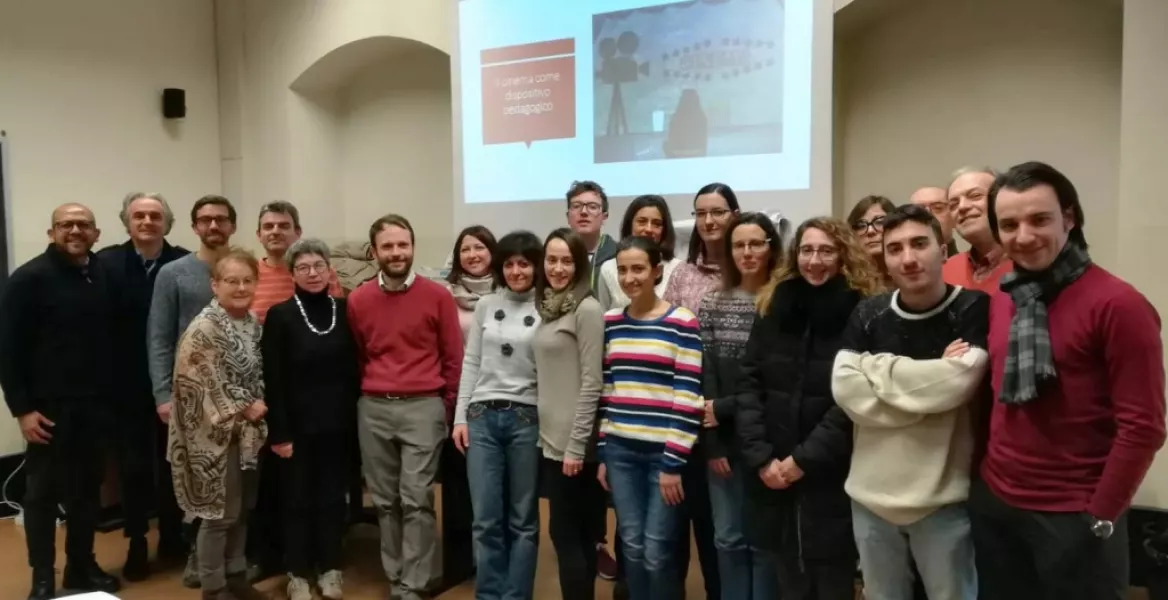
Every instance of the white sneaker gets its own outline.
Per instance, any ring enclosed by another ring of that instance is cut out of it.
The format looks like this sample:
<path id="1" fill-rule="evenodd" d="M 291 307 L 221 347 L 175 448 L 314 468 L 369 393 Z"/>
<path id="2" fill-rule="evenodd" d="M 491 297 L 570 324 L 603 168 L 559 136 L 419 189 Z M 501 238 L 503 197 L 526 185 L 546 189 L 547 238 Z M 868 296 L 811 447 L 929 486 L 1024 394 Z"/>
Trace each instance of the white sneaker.
<path id="1" fill-rule="evenodd" d="M 342 600 L 343 596 L 342 588 L 343 586 L 343 576 L 341 571 L 337 570 L 331 570 L 324 573 L 319 577 L 318 582 L 322 597 L 327 600 Z"/>
<path id="2" fill-rule="evenodd" d="M 287 594 L 289 600 L 313 600 L 312 592 L 309 582 L 305 579 L 290 574 L 287 586 Z"/>

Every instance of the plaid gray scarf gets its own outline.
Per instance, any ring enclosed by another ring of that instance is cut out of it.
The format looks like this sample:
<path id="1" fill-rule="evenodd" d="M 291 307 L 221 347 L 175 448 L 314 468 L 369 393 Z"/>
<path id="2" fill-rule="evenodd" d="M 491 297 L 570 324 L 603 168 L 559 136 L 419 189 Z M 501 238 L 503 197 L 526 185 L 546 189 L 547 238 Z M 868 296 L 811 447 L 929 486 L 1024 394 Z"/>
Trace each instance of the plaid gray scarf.
<path id="1" fill-rule="evenodd" d="M 1092 262 L 1086 250 L 1073 241 L 1068 241 L 1052 265 L 1042 272 L 1025 271 L 1019 267 L 1002 278 L 999 288 L 1011 296 L 1016 309 L 1010 328 L 1007 354 L 999 398 L 1001 403 L 1014 405 L 1023 404 L 1038 398 L 1039 386 L 1055 379 L 1057 375 L 1052 353 L 1046 303 L 1060 291 L 1080 277 Z"/>

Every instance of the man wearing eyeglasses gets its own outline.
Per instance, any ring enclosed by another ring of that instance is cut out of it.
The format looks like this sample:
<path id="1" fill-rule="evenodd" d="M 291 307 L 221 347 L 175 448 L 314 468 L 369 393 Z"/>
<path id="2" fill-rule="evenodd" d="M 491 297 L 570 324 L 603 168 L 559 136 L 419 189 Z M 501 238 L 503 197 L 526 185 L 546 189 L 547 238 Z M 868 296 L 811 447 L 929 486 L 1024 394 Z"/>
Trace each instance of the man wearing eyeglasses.
<path id="1" fill-rule="evenodd" d="M 146 331 L 155 280 L 162 267 L 188 254 L 189 250 L 169 244 L 166 239 L 174 223 L 174 215 L 164 197 L 156 193 L 132 192 L 123 199 L 120 217 L 129 237 L 126 242 L 106 247 L 97 253 L 97 259 L 105 271 L 115 299 L 113 340 L 116 372 L 121 385 L 113 404 L 116 426 L 111 429 L 112 444 L 118 458 L 125 535 L 130 541 L 122 576 L 129 581 L 142 581 L 150 575 L 147 538 L 151 505 L 156 507 L 158 518 L 158 558 L 163 561 L 186 559 L 187 548 L 182 539 L 182 514 L 175 499 L 169 464 L 166 459 L 167 427 L 156 418 L 153 388 L 149 373 Z"/>
<path id="2" fill-rule="evenodd" d="M 9 410 L 18 420 L 26 445 L 24 468 L 27 485 L 23 503 L 27 549 L 33 584 L 28 600 L 46 600 L 55 597 L 55 538 L 59 504 L 64 506 L 68 517 L 63 587 L 76 591 L 118 591 L 120 581 L 99 568 L 93 557 L 95 531 L 100 508 L 99 497 L 102 472 L 100 434 L 106 425 L 111 389 L 113 303 L 103 269 L 91 251 L 100 234 L 92 210 L 79 204 L 66 204 L 54 210 L 48 235 L 51 242 L 45 252 L 16 269 L 5 286 L 0 301 L 0 382 Z"/>
<path id="3" fill-rule="evenodd" d="M 606 261 L 615 257 L 617 244 L 612 238 L 601 232 L 608 215 L 608 199 L 603 189 L 598 183 L 591 181 L 574 181 L 566 195 L 568 224 L 570 228 L 583 239 L 588 250 L 591 269 L 591 286 L 595 290 L 600 266 Z"/>
<path id="4" fill-rule="evenodd" d="M 172 382 L 174 362 L 178 340 L 194 318 L 213 298 L 211 283 L 213 267 L 218 258 L 228 251 L 230 238 L 236 229 L 236 210 L 227 198 L 216 195 L 207 195 L 196 201 L 190 212 L 191 228 L 201 241 L 198 251 L 171 262 L 159 269 L 155 282 L 147 324 L 147 344 L 149 368 L 157 414 L 163 422 L 169 422 L 172 405 Z M 183 584 L 191 589 L 199 586 L 197 559 L 193 551 L 193 532 L 188 532 L 187 541 L 191 548 L 183 575 Z"/>

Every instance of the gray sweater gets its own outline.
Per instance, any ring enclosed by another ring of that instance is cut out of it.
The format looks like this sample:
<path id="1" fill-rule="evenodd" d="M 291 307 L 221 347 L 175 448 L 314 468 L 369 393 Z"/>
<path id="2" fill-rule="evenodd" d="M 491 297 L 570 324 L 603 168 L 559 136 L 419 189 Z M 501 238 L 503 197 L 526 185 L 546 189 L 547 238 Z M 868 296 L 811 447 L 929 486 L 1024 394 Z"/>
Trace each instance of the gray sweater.
<path id="1" fill-rule="evenodd" d="M 156 278 L 147 327 L 147 347 L 149 355 L 149 368 L 155 401 L 158 406 L 171 402 L 173 369 L 179 338 L 191 322 L 213 298 L 211 286 L 212 268 L 193 253 L 162 266 Z"/>
<path id="2" fill-rule="evenodd" d="M 540 317 L 533 302 L 533 293 L 517 294 L 508 290 L 501 290 L 479 298 L 474 313 L 474 320 L 467 334 L 454 424 L 466 424 L 467 408 L 471 403 L 485 401 L 510 401 L 534 406 L 537 402 L 535 359 L 532 342 Z M 504 345 L 511 349 L 505 352 Z"/>
<path id="3" fill-rule="evenodd" d="M 540 445 L 546 458 L 559 461 L 569 458 L 594 460 L 596 416 L 603 384 L 604 310 L 595 298 L 585 297 L 574 312 L 553 321 L 541 323 L 534 338 L 539 396 Z"/>

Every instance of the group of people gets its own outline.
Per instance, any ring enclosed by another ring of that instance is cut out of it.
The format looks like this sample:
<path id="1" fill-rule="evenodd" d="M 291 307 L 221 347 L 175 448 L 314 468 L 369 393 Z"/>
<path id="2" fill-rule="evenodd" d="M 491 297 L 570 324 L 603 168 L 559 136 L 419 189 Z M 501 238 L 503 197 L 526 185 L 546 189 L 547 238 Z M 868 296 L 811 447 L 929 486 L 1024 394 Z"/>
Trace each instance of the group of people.
<path id="1" fill-rule="evenodd" d="M 98 432 L 115 416 L 126 455 L 136 455 L 125 486 L 128 580 L 147 574 L 143 499 L 150 496 L 149 456 L 163 446 L 173 508 L 159 507 L 160 555 L 187 556 L 206 600 L 253 598 L 244 551 L 249 517 L 267 472 L 275 472 L 291 599 L 341 598 L 340 552 L 353 453 L 357 451 L 381 530 L 381 559 L 395 599 L 421 599 L 434 580 L 436 533 L 433 487 L 447 436 L 465 457 L 472 516 L 476 598 L 532 598 L 540 534 L 540 496 L 546 497 L 562 598 L 592 600 L 597 576 L 616 578 L 616 595 L 639 600 L 683 597 L 692 540 L 709 599 L 852 600 L 858 582 L 869 600 L 1125 599 L 1128 573 L 1126 511 L 1165 435 L 1165 385 L 1158 313 L 1139 292 L 1089 259 L 1082 206 L 1070 179 L 1049 165 L 1030 161 L 1006 170 L 961 169 L 947 186 L 921 188 L 902 206 L 876 195 L 861 200 L 846 218 L 812 217 L 784 241 L 770 217 L 742 210 L 731 187 L 717 182 L 699 189 L 693 201 L 694 231 L 684 257 L 675 255 L 674 219 L 660 195 L 635 198 L 622 218 L 619 241 L 602 233 L 609 199 L 595 181 L 574 182 L 566 195 L 568 225 L 545 236 L 468 227 L 454 241 L 452 268 L 444 281 L 428 281 L 413 269 L 414 233 L 407 219 L 390 214 L 371 225 L 368 239 L 379 273 L 342 299 L 324 243 L 301 236 L 296 209 L 284 202 L 265 205 L 256 229 L 268 255 L 262 260 L 228 245 L 237 217 L 226 198 L 205 196 L 190 211 L 201 248 L 188 256 L 163 240 L 175 218 L 159 195 L 131 194 L 121 214 L 132 240 L 93 255 L 99 231 L 88 208 L 69 204 L 54 210 L 48 250 L 14 272 L 0 299 L 0 383 L 28 441 L 25 510 L 33 588 L 30 600 L 52 597 L 56 505 L 63 502 L 69 523 L 64 588 L 115 590 L 119 581 L 98 568 L 91 555 L 100 477 Z M 616 561 L 604 551 L 609 504 L 617 520 Z M 971 248 L 957 253 L 955 234 Z"/>

